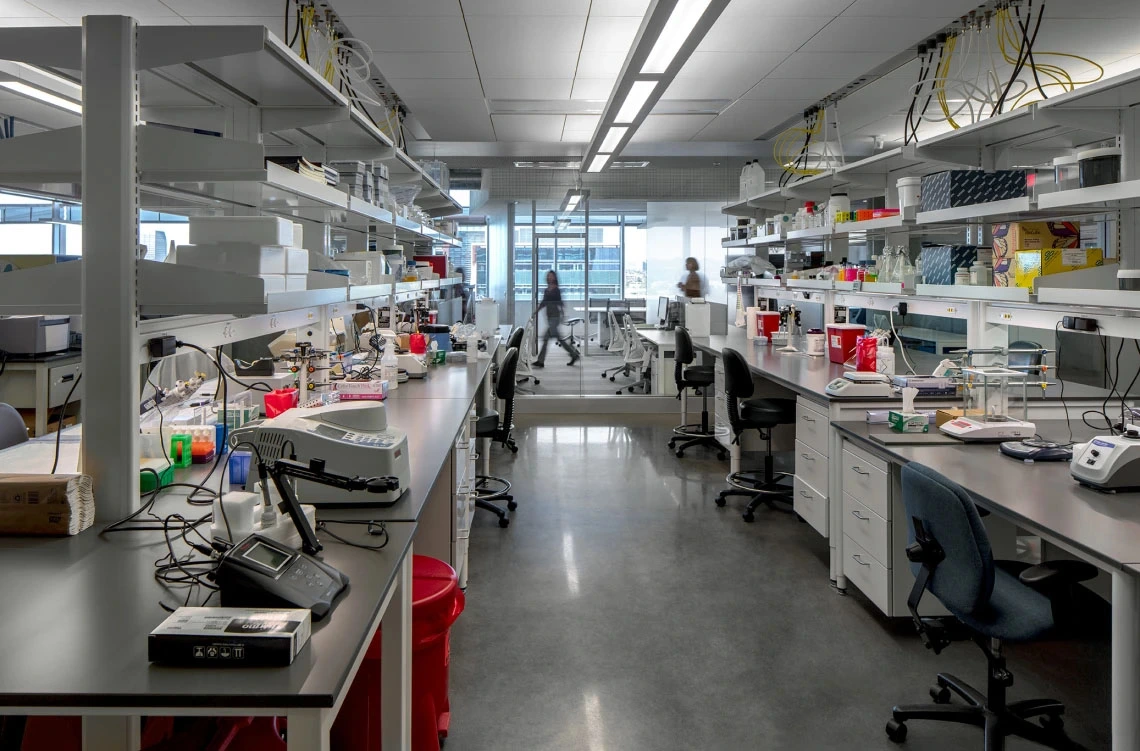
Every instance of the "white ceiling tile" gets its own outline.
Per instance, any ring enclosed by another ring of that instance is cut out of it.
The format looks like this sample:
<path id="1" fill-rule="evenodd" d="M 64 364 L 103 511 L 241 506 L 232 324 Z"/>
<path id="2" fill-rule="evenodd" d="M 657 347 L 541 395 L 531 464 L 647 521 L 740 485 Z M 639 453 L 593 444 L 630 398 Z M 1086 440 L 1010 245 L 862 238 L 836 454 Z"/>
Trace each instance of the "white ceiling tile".
<path id="1" fill-rule="evenodd" d="M 585 78 L 608 78 L 615 79 L 620 73 L 628 52 L 597 52 L 582 55 L 577 67 L 577 76 Z"/>
<path id="2" fill-rule="evenodd" d="M 1132 0 L 1084 0 L 1081 2 L 1067 3 L 1056 5 L 1050 5 L 1042 29 L 1050 19 L 1071 18 L 1140 18 L 1140 4 Z"/>
<path id="3" fill-rule="evenodd" d="M 717 79 L 745 81 L 750 85 L 763 78 L 788 57 L 788 53 L 782 52 L 709 52 L 695 51 L 681 69 L 678 77 Z"/>
<path id="4" fill-rule="evenodd" d="M 248 25 L 263 26 L 280 38 L 284 32 L 283 18 L 275 15 L 254 17 L 246 16 L 184 16 L 185 20 L 192 25 L 201 26 Z M 292 19 L 289 26 L 292 31 Z M 166 22 L 170 23 L 169 18 Z"/>
<path id="5" fill-rule="evenodd" d="M 569 99 L 573 80 L 569 78 L 555 79 L 536 78 L 532 79 L 520 78 L 513 78 L 505 79 L 484 77 L 483 82 L 484 89 L 488 98 L 496 100 L 560 100 Z"/>
<path id="6" fill-rule="evenodd" d="M 572 79 L 579 56 L 577 52 L 552 52 L 540 55 L 519 56 L 516 50 L 508 48 L 489 48 L 475 45 L 479 74 L 484 78 L 495 78 Z"/>
<path id="7" fill-rule="evenodd" d="M 400 16 L 461 16 L 462 12 L 459 0 L 335 0 L 335 6 L 338 14 L 344 17 L 357 16 L 389 17 Z M 181 0 L 192 4 L 196 0 Z"/>
<path id="8" fill-rule="evenodd" d="M 479 80 L 475 78 L 466 78 L 426 79 L 422 78 L 404 79 L 397 79 L 391 78 L 389 82 L 401 98 L 440 99 L 482 99 L 484 94 Z"/>
<path id="9" fill-rule="evenodd" d="M 51 16 L 32 17 L 8 16 L 0 15 L 0 28 L 7 27 L 24 27 L 53 26 L 68 25 L 63 21 Z"/>
<path id="10" fill-rule="evenodd" d="M 608 100 L 615 84 L 615 77 L 596 78 L 580 77 L 575 79 L 571 94 L 571 99 L 590 100 L 599 100 L 604 101 Z"/>
<path id="11" fill-rule="evenodd" d="M 805 79 L 801 78 L 775 78 L 771 77 L 763 79 L 743 95 L 744 100 L 797 100 L 802 99 L 817 100 L 825 97 L 852 82 L 851 77 L 834 77 Z"/>
<path id="12" fill-rule="evenodd" d="M 141 26 L 162 25 L 169 25 L 173 26 L 188 25 L 189 21 L 177 15 L 159 16 L 143 16 L 133 16 L 136 23 Z M 65 17 L 60 19 L 65 25 L 78 26 L 82 24 L 83 17 Z M 210 23 L 225 25 L 227 19 L 219 19 L 211 18 Z M 255 23 L 251 22 L 254 25 L 265 25 L 261 23 Z"/>
<path id="13" fill-rule="evenodd" d="M 591 15 L 587 23 L 584 37 L 581 48 L 583 52 L 615 52 L 628 53 L 640 27 L 642 19 L 637 17 L 600 17 Z"/>
<path id="14" fill-rule="evenodd" d="M 780 103 L 751 101 L 739 101 L 720 115 L 694 136 L 694 140 L 707 141 L 746 141 L 755 139 L 768 130 L 778 125 L 789 117 L 788 108 Z"/>
<path id="15" fill-rule="evenodd" d="M 727 78 L 723 79 L 699 77 L 678 76 L 671 83 L 669 87 L 661 98 L 665 100 L 682 100 L 714 98 L 719 99 L 736 99 L 749 89 L 755 81 L 736 78 Z"/>
<path id="16" fill-rule="evenodd" d="M 688 140 L 714 120 L 715 116 L 711 115 L 658 115 L 650 114 L 632 136 L 630 141 L 637 142 L 660 142 Z"/>
<path id="17" fill-rule="evenodd" d="M 775 19 L 794 16 L 818 16 L 831 18 L 838 15 L 851 4 L 852 0 L 732 0 L 721 15 L 726 16 L 762 16 Z M 744 30 L 742 33 L 755 33 L 763 35 L 766 31 L 762 28 Z"/>
<path id="18" fill-rule="evenodd" d="M 545 142 L 555 142 L 561 139 L 565 121 L 565 115 L 519 114 L 504 115 L 496 114 L 491 117 L 497 139 L 501 141 Z"/>
<path id="19" fill-rule="evenodd" d="M 977 0 L 941 0 L 937 2 L 916 2 L 912 0 L 855 0 L 841 15 L 846 16 L 866 16 L 891 18 L 893 21 L 900 18 L 931 18 L 942 19 L 948 22 L 959 18 L 980 5 Z M 1050 7 L 1049 17 L 1053 15 L 1053 8 Z"/>
<path id="20" fill-rule="evenodd" d="M 1102 64 L 1107 55 L 1117 52 L 1140 53 L 1140 26 L 1135 19 L 1120 18 L 1115 23 L 1105 19 L 1076 18 L 1050 23 L 1051 19 L 1047 13 L 1033 46 L 1034 58 L 1038 65 L 1048 63 L 1071 69 L 1079 62 L 1069 58 L 1052 58 L 1037 51 L 1052 50 L 1085 55 Z"/>
<path id="21" fill-rule="evenodd" d="M 590 0 L 461 0 L 463 11 L 469 17 L 479 15 L 516 16 L 520 15 L 541 16 L 586 16 L 590 10 Z"/>
<path id="22" fill-rule="evenodd" d="M 730 52 L 764 52 L 795 51 L 823 27 L 831 19 L 824 17 L 800 16 L 788 17 L 722 15 L 697 47 L 697 51 Z M 755 33 L 744 29 L 758 29 Z"/>
<path id="23" fill-rule="evenodd" d="M 283 24 L 282 11 L 283 3 L 279 0 L 163 0 L 165 4 L 182 17 L 222 17 L 233 16 L 256 17 L 277 17 Z"/>
<path id="24" fill-rule="evenodd" d="M 650 0 L 593 0 L 590 9 L 591 16 L 625 16 L 643 18 L 650 4 Z"/>
<path id="25" fill-rule="evenodd" d="M 872 53 L 847 52 L 843 53 L 829 52 L 795 52 L 768 74 L 768 78 L 824 78 L 849 73 L 853 79 L 867 72 L 895 54 L 896 51 Z"/>
<path id="26" fill-rule="evenodd" d="M 560 142 L 567 143 L 588 144 L 592 139 L 593 135 L 593 131 L 578 131 L 564 130 Z"/>
<path id="27" fill-rule="evenodd" d="M 594 115 L 567 115 L 565 125 L 566 131 L 588 131 L 592 133 L 597 127 L 600 120 L 600 116 Z"/>
<path id="28" fill-rule="evenodd" d="M 443 99 L 424 99 L 408 101 L 409 110 L 424 127 L 434 140 L 461 141 L 495 141 L 490 119 L 483 101 Z"/>
<path id="29" fill-rule="evenodd" d="M 470 49 L 466 26 L 460 16 L 450 17 L 395 17 L 387 18 L 365 17 L 347 17 L 343 19 L 352 35 L 359 38 L 370 46 L 374 52 L 452 52 Z"/>
<path id="30" fill-rule="evenodd" d="M 30 18 L 50 18 L 50 14 L 34 6 L 25 0 L 0 0 L 0 25 L 5 24 L 9 19 Z"/>
<path id="31" fill-rule="evenodd" d="M 34 5 L 41 10 L 62 19 L 71 18 L 81 18 L 86 15 L 94 14 L 125 15 L 137 18 L 175 17 L 177 14 L 159 0 L 35 0 Z"/>
<path id="32" fill-rule="evenodd" d="M 375 62 L 381 73 L 388 78 L 472 78 L 476 76 L 475 62 L 470 52 L 412 52 L 410 53 L 376 53 Z"/>
<path id="33" fill-rule="evenodd" d="M 523 16 L 504 17 L 498 16 L 467 16 L 467 24 L 476 54 L 498 48 L 500 52 L 510 54 L 517 58 L 522 65 L 532 63 L 524 56 L 529 52 L 540 54 L 547 52 L 579 52 L 586 23 L 586 15 L 561 17 Z"/>
<path id="34" fill-rule="evenodd" d="M 897 53 L 920 42 L 941 30 L 945 24 L 937 19 L 895 17 L 887 24 L 880 18 L 842 16 L 835 19 L 804 44 L 802 52 L 868 52 L 881 51 L 883 61 L 892 57 Z"/>

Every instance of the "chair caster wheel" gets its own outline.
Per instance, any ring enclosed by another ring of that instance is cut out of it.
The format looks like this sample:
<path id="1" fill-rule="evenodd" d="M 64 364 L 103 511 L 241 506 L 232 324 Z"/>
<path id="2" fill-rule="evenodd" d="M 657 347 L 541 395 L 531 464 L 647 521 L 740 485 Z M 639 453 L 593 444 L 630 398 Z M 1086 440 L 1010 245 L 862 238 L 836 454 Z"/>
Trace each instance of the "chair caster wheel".
<path id="1" fill-rule="evenodd" d="M 612 382 L 616 382 L 616 377 L 611 376 L 609 379 Z"/>
<path id="2" fill-rule="evenodd" d="M 676 445 L 676 441 L 671 439 L 668 443 L 668 448 L 672 450 L 673 449 L 675 449 Z"/>
<path id="3" fill-rule="evenodd" d="M 602 372 L 601 377 L 604 381 L 606 378 L 607 377 L 605 373 L 603 373 Z"/>
<path id="4" fill-rule="evenodd" d="M 938 685 L 930 687 L 929 692 L 932 699 L 935 704 L 949 704 L 951 699 L 951 693 L 948 688 Z"/>
<path id="5" fill-rule="evenodd" d="M 683 455 L 683 450 L 676 450 L 675 453 L 676 457 L 681 458 L 683 458 L 684 454 Z"/>
<path id="6" fill-rule="evenodd" d="M 726 498 L 718 496 L 715 500 L 715 503 L 718 508 L 723 508 L 726 504 Z"/>
<path id="7" fill-rule="evenodd" d="M 500 528 L 507 528 L 510 523 L 510 518 L 500 518 L 498 524 Z"/>
<path id="8" fill-rule="evenodd" d="M 1062 717 L 1058 715 L 1046 715 L 1039 718 L 1039 723 L 1042 728 L 1048 731 L 1060 733 L 1064 727 L 1064 721 Z"/>
<path id="9" fill-rule="evenodd" d="M 896 743 L 901 743 L 905 741 L 907 733 L 907 726 L 893 719 L 886 724 L 886 734 L 890 740 Z"/>
<path id="10" fill-rule="evenodd" d="M 747 511 L 742 516 L 743 520 L 747 523 L 753 523 L 755 519 L 753 512 Z"/>
<path id="11" fill-rule="evenodd" d="M 517 446 L 513 445 L 509 447 L 511 451 L 513 454 L 517 454 L 519 450 Z"/>
<path id="12" fill-rule="evenodd" d="M 727 453 L 719 453 L 718 456 L 718 460 L 722 461 L 726 461 L 729 457 Z"/>
<path id="13" fill-rule="evenodd" d="M 509 501 L 507 505 L 508 509 L 512 511 L 516 510 L 518 505 L 516 501 L 512 500 L 510 501 Z"/>
<path id="14" fill-rule="evenodd" d="M 537 386 L 538 384 L 539 386 L 540 382 L 538 379 L 534 379 L 533 383 Z"/>

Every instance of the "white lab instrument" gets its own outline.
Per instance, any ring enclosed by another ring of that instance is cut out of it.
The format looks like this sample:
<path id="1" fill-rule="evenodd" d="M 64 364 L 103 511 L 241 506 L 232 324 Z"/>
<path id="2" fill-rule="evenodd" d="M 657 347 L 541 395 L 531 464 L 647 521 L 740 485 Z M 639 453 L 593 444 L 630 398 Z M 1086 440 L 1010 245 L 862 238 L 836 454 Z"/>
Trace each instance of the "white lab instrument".
<path id="1" fill-rule="evenodd" d="M 406 371 L 409 378 L 425 378 L 428 370 L 423 356 L 419 355 L 405 353 L 397 355 L 398 368 Z"/>
<path id="2" fill-rule="evenodd" d="M 1140 428 L 1130 424 L 1122 436 L 1100 436 L 1092 438 L 1088 443 L 1073 446 L 1073 456 L 1070 466 L 1072 476 L 1081 484 L 1103 491 L 1121 491 L 1140 490 Z"/>
<path id="3" fill-rule="evenodd" d="M 498 303 L 492 298 L 481 298 L 476 301 L 475 316 L 475 321 L 476 329 L 481 336 L 488 337 L 493 336 L 497 334 L 499 325 L 498 316 Z"/>
<path id="4" fill-rule="evenodd" d="M 58 315 L 23 315 L 19 316 L 0 317 L 0 351 L 15 355 L 40 355 L 67 350 L 69 346 L 70 330 L 70 317 Z"/>
<path id="5" fill-rule="evenodd" d="M 255 425 L 233 431 L 232 442 L 249 441 L 256 446 L 262 458 L 268 462 L 285 457 L 307 462 L 313 459 L 324 459 L 327 472 L 352 477 L 395 477 L 399 488 L 381 493 L 355 493 L 301 480 L 296 481 L 298 498 L 307 504 L 346 506 L 391 505 L 410 487 L 411 477 L 407 437 L 404 431 L 388 425 L 384 403 L 372 401 L 353 401 L 308 408 L 295 408 Z"/>
<path id="6" fill-rule="evenodd" d="M 685 326 L 692 338 L 708 338 L 711 333 L 711 307 L 705 299 L 694 298 L 685 301 L 684 318 Z"/>
<path id="7" fill-rule="evenodd" d="M 849 398 L 890 398 L 895 396 L 894 388 L 891 383 L 890 377 L 877 373 L 855 371 L 845 373 L 843 377 L 835 379 L 828 384 L 825 389 L 826 393 L 831 396 Z"/>
<path id="8" fill-rule="evenodd" d="M 1025 373 L 1007 368 L 987 367 L 962 367 L 963 389 L 965 400 L 964 416 L 947 422 L 939 427 L 942 432 L 967 442 L 1002 441 L 1030 438 L 1036 436 L 1036 426 L 1028 420 L 1027 378 Z M 1009 389 L 1018 386 L 1022 388 L 1022 419 L 1010 417 L 1008 393 Z"/>

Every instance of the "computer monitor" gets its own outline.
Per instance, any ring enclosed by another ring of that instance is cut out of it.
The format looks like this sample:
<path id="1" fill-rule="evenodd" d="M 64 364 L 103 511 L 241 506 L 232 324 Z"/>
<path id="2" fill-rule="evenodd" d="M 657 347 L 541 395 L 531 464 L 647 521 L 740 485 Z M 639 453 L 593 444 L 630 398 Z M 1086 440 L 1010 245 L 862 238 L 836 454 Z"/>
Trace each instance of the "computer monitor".
<path id="1" fill-rule="evenodd" d="M 669 314 L 669 297 L 663 296 L 659 298 L 657 317 L 657 325 L 663 326 L 668 324 Z"/>

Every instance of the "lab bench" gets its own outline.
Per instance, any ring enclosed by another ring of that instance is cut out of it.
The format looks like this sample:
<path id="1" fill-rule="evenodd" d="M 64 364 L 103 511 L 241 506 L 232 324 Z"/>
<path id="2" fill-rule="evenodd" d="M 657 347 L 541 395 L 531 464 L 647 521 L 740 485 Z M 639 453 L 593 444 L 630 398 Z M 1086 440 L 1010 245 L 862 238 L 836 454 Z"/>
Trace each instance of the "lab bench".
<path id="1" fill-rule="evenodd" d="M 0 402 L 7 403 L 18 409 L 34 410 L 34 421 L 32 433 L 35 437 L 45 435 L 51 422 L 51 410 L 61 406 L 82 370 L 82 355 L 76 351 L 69 352 L 30 359 L 8 359 L 0 376 Z M 81 382 L 75 389 L 69 404 L 78 404 L 83 394 L 83 386 Z"/>

